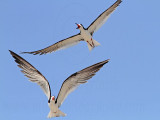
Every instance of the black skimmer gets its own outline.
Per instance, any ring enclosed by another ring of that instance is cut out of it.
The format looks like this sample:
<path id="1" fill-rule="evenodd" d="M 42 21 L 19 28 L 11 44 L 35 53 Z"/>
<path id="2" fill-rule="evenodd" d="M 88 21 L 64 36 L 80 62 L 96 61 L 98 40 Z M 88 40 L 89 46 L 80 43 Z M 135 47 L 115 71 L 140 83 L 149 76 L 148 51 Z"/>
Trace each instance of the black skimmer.
<path id="1" fill-rule="evenodd" d="M 88 67 L 80 71 L 73 74 L 66 79 L 63 83 L 60 90 L 58 95 L 56 99 L 55 96 L 51 96 L 51 91 L 50 86 L 48 81 L 37 69 L 24 59 L 15 53 L 9 50 L 11 55 L 12 55 L 15 60 L 15 61 L 18 65 L 18 67 L 22 69 L 21 72 L 25 74 L 25 76 L 29 78 L 29 81 L 37 83 L 41 88 L 47 97 L 48 99 L 48 103 L 50 110 L 49 115 L 48 113 L 48 118 L 63 116 L 66 116 L 66 114 L 62 112 L 59 108 L 62 104 L 63 102 L 70 93 L 77 88 L 80 84 L 84 84 L 85 83 L 96 74 L 96 72 L 100 70 L 103 66 L 105 64 L 109 62 L 109 59 L 98 63 Z"/>
<path id="2" fill-rule="evenodd" d="M 77 27 L 80 31 L 80 33 L 65 39 L 58 42 L 50 46 L 40 50 L 29 52 L 21 52 L 23 53 L 27 53 L 35 55 L 40 54 L 40 55 L 50 53 L 54 51 L 55 51 L 69 47 L 75 45 L 81 41 L 86 41 L 88 46 L 89 50 L 91 50 L 96 46 L 100 45 L 100 43 L 99 43 L 92 38 L 94 32 L 100 28 L 105 22 L 113 11 L 117 8 L 122 1 L 121 0 L 117 0 L 116 2 L 101 14 L 96 18 L 97 19 L 93 21 L 88 28 L 84 28 L 82 24 L 77 24 L 76 22 Z"/>

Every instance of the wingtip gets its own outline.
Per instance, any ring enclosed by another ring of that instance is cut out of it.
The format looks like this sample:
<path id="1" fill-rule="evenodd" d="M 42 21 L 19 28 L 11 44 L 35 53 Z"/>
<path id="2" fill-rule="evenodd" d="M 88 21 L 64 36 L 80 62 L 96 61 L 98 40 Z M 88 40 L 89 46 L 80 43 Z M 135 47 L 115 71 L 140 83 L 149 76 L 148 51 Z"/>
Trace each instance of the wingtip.
<path id="1" fill-rule="evenodd" d="M 121 0 L 117 0 L 116 3 L 119 4 L 123 1 Z M 119 6 L 119 5 L 118 4 L 118 6 Z"/>
<path id="2" fill-rule="evenodd" d="M 110 61 L 110 59 L 108 59 L 101 62 L 99 62 L 99 64 L 104 65 Z"/>
<path id="3" fill-rule="evenodd" d="M 24 54 L 26 52 L 20 52 L 20 54 Z"/>
<path id="4" fill-rule="evenodd" d="M 19 55 L 10 50 L 9 51 L 11 55 L 15 60 L 17 63 L 16 59 L 17 61 L 17 58 L 21 58 Z"/>
<path id="5" fill-rule="evenodd" d="M 30 54 L 37 55 L 35 53 L 31 52 L 20 52 L 20 54 Z"/>
<path id="6" fill-rule="evenodd" d="M 108 59 L 103 62 L 106 63 L 107 63 L 111 60 L 109 59 Z"/>
<path id="7" fill-rule="evenodd" d="M 13 51 L 9 50 L 7 51 L 11 52 Z"/>
<path id="8" fill-rule="evenodd" d="M 118 0 L 116 1 L 122 2 L 122 0 Z"/>
<path id="9" fill-rule="evenodd" d="M 120 4 L 122 1 L 123 0 L 119 0 Z"/>
<path id="10" fill-rule="evenodd" d="M 107 59 L 108 63 L 110 60 L 111 59 Z"/>
<path id="11" fill-rule="evenodd" d="M 109 59 L 102 61 L 96 64 L 102 65 L 102 66 L 109 62 L 111 60 Z"/>
<path id="12" fill-rule="evenodd" d="M 20 54 L 27 54 L 25 53 L 32 54 L 29 52 L 20 52 Z"/>
<path id="13" fill-rule="evenodd" d="M 11 55 L 15 54 L 13 51 L 9 50 L 9 51 Z"/>
<path id="14" fill-rule="evenodd" d="M 44 55 L 48 53 L 39 52 L 35 51 L 33 52 L 20 52 L 20 54 L 27 54 L 38 55 L 39 54 L 40 55 Z"/>

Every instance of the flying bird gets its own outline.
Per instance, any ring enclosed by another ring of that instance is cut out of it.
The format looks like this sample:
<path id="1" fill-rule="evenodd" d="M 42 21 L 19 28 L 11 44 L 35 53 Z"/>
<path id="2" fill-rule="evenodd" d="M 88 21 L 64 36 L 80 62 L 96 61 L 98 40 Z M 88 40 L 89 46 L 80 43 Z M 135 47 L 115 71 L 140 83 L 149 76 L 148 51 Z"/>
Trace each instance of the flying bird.
<path id="1" fill-rule="evenodd" d="M 84 69 L 73 74 L 66 79 L 63 83 L 60 90 L 58 95 L 56 99 L 55 96 L 51 96 L 51 90 L 50 85 L 48 81 L 37 69 L 24 59 L 15 53 L 10 50 L 9 50 L 11 55 L 12 55 L 15 60 L 15 61 L 18 65 L 18 67 L 22 69 L 21 72 L 25 74 L 25 76 L 29 78 L 29 81 L 37 83 L 41 88 L 47 97 L 48 99 L 48 105 L 50 109 L 50 111 L 48 115 L 48 118 L 63 116 L 66 116 L 66 114 L 62 112 L 59 108 L 62 104 L 63 102 L 69 94 L 73 91 L 81 84 L 83 84 L 87 82 L 87 80 L 88 80 L 94 76 L 96 72 L 100 70 L 103 66 L 105 64 L 109 62 L 109 59 L 98 63 L 88 67 Z"/>
<path id="2" fill-rule="evenodd" d="M 110 15 L 119 5 L 122 1 L 121 0 L 117 0 L 115 3 L 102 13 L 90 24 L 88 28 L 84 28 L 82 24 L 77 24 L 76 22 L 77 27 L 80 31 L 81 32 L 77 34 L 65 39 L 53 44 L 53 45 L 50 46 L 40 50 L 29 52 L 21 52 L 23 53 L 27 53 L 35 55 L 39 54 L 41 55 L 53 52 L 54 51 L 55 51 L 69 47 L 77 44 L 81 41 L 86 41 L 87 44 L 90 51 L 96 46 L 98 46 L 101 44 L 97 42 L 97 41 L 93 39 L 93 36 L 92 38 L 94 32 L 100 28 L 106 21 Z"/>

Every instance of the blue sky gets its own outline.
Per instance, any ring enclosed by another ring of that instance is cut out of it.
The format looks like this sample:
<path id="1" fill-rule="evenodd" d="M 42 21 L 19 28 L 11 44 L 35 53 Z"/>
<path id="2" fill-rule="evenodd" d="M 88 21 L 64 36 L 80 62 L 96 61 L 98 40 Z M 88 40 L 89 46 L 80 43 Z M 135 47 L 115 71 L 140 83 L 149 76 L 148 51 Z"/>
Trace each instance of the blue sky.
<path id="1" fill-rule="evenodd" d="M 160 62 L 160 36 L 160 20 L 159 9 L 160 0 L 140 0 L 128 0 L 130 1 L 123 0 L 123 1 L 116 11 L 112 14 L 108 20 L 93 36 L 101 45 L 97 47 L 90 53 L 85 42 L 83 42 L 73 47 L 50 54 L 39 56 L 40 55 L 35 56 L 27 54 L 20 54 L 24 58 L 39 70 L 48 80 L 51 86 L 52 94 L 53 95 L 57 96 L 62 83 L 70 75 L 88 66 L 107 59 L 111 59 L 109 63 L 104 66 L 87 84 L 81 86 L 67 97 L 60 109 L 68 115 L 65 118 L 53 118 L 57 120 L 83 120 L 99 120 L 97 119 L 106 120 L 160 120 Z M 18 120 L 29 120 L 27 119 L 47 120 L 47 115 L 49 111 L 46 97 L 38 85 L 32 83 L 22 74 L 8 51 L 9 49 L 19 54 L 22 51 L 31 51 L 40 49 L 48 46 L 62 39 L 78 33 L 75 23 L 81 23 L 84 27 L 88 27 L 95 18 L 116 1 L 114 0 L 82 0 L 80 1 L 70 0 L 0 0 L 0 13 L 1 17 L 0 22 L 0 42 L 1 58 L 0 67 L 1 71 L 0 80 L 0 120 L 9 120 L 13 119 Z"/>

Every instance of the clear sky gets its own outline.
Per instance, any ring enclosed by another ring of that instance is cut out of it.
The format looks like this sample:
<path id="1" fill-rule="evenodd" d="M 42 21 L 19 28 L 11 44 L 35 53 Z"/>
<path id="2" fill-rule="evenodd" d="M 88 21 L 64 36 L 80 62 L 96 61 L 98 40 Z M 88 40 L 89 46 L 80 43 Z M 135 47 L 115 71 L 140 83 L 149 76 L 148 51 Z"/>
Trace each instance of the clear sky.
<path id="1" fill-rule="evenodd" d="M 40 56 L 38 55 L 34 56 L 29 54 L 19 54 L 39 70 L 48 80 L 51 86 L 52 95 L 58 96 L 57 95 L 64 80 L 73 73 L 91 65 L 106 59 L 112 59 L 86 84 L 82 85 L 67 97 L 60 109 L 68 115 L 66 117 L 52 118 L 58 120 L 142 120 L 160 120 L 160 36 L 160 0 L 123 0 L 123 1 L 116 11 L 112 14 L 108 20 L 93 36 L 101 45 L 97 47 L 90 53 L 85 42 L 83 42 L 73 47 L 50 54 Z M 8 51 L 10 49 L 18 54 L 23 51 L 31 51 L 40 49 L 48 46 L 58 41 L 78 33 L 75 23 L 81 23 L 84 27 L 88 27 L 93 20 L 100 14 L 116 1 L 116 0 L 36 0 L 0 0 L 0 44 L 1 58 L 0 67 L 1 71 L 0 80 L 0 120 L 47 120 L 47 116 L 49 112 L 49 108 L 47 102 L 47 98 L 39 87 L 39 86 L 34 83 L 29 82 L 27 78 L 22 74 Z"/>

